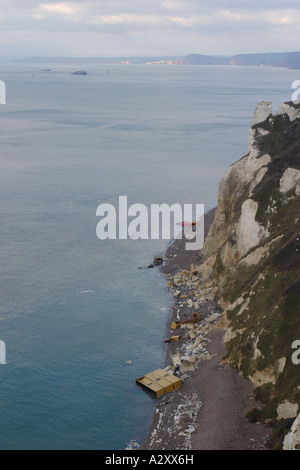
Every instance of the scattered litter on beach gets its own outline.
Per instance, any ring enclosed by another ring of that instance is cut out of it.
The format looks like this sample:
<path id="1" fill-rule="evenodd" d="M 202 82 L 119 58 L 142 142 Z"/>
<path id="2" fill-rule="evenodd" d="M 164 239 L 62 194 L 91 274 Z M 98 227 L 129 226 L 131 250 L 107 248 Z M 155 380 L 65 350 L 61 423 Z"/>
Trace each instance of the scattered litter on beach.
<path id="1" fill-rule="evenodd" d="M 176 407 L 176 411 L 169 413 L 173 406 L 173 397 L 165 397 L 156 410 L 156 414 L 155 418 L 156 424 L 149 437 L 149 447 L 152 449 L 156 449 L 163 450 L 172 449 L 172 446 L 181 450 L 189 450 L 192 448 L 191 443 L 191 437 L 194 432 L 196 432 L 199 413 L 202 407 L 202 403 L 199 399 L 198 394 L 188 391 L 185 393 L 180 393 L 180 404 Z"/>
<path id="2" fill-rule="evenodd" d="M 201 317 L 198 312 L 197 314 L 196 312 L 192 314 L 192 318 L 186 320 L 174 322 L 173 320 L 171 324 L 171 329 L 176 329 L 180 326 L 182 325 L 191 323 L 192 324 L 198 323 L 201 319 Z"/>
<path id="3" fill-rule="evenodd" d="M 175 335 L 177 336 L 172 336 L 169 338 L 163 340 L 164 343 L 175 342 L 180 341 L 178 340 L 182 337 L 179 335 Z"/>
<path id="4" fill-rule="evenodd" d="M 153 261 L 154 265 L 161 265 L 163 262 L 163 257 L 160 255 L 156 255 L 155 257 L 154 255 Z"/>

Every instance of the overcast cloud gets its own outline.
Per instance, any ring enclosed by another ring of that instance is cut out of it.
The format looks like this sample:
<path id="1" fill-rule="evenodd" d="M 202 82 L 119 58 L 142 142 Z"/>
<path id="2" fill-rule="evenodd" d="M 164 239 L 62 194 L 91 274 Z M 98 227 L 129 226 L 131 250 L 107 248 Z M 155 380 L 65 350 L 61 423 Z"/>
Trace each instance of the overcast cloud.
<path id="1" fill-rule="evenodd" d="M 293 51 L 300 49 L 300 11 L 299 0 L 212 0 L 208 1 L 196 0 L 97 0 L 46 1 L 29 0 L 0 0 L 0 55 L 25 55 L 112 56 L 168 55 L 186 55 L 193 52 L 205 54 L 230 54 L 258 52 Z"/>

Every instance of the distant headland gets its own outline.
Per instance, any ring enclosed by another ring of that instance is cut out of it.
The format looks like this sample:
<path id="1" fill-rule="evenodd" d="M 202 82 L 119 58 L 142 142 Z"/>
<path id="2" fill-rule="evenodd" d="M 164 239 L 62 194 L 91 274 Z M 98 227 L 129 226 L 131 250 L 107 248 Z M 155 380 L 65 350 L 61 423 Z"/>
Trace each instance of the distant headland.
<path id="1" fill-rule="evenodd" d="M 240 66 L 260 66 L 279 67 L 291 69 L 300 69 L 300 50 L 293 52 L 250 53 L 244 54 L 239 54 L 230 56 L 220 55 L 206 55 L 195 53 L 190 54 L 186 56 L 168 56 L 146 57 L 63 57 L 49 57 L 43 56 L 17 58 L 19 59 L 0 57 L 0 60 L 7 60 L 19 62 L 34 63 L 63 63 L 68 64 L 76 62 L 82 64 L 94 63 L 113 64 L 137 64 L 160 65 L 217 65 Z"/>

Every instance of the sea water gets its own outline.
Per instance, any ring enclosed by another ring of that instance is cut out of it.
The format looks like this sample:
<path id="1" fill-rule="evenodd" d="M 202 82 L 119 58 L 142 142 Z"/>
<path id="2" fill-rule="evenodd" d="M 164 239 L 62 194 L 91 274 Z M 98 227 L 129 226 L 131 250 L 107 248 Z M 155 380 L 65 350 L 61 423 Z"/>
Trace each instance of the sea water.
<path id="1" fill-rule="evenodd" d="M 207 211 L 216 205 L 218 184 L 226 168 L 246 153 L 248 131 L 257 101 L 272 100 L 275 111 L 282 102 L 291 100 L 291 82 L 298 78 L 296 71 L 258 67 L 107 65 L 87 64 L 88 76 L 75 76 L 70 73 L 78 64 L 43 64 L 1 63 L 0 78 L 6 85 L 6 105 L 0 105 L 0 216 L 0 340 L 5 342 L 7 365 L 0 365 L 0 449 L 124 449 L 132 439 L 142 444 L 149 430 L 156 400 L 136 386 L 135 378 L 165 365 L 166 347 L 163 342 L 172 302 L 165 280 L 157 268 L 147 269 L 154 255 L 164 253 L 169 240 L 99 240 L 96 235 L 96 209 L 99 204 L 110 203 L 117 207 L 119 195 L 128 196 L 128 204 L 204 204 Z"/>

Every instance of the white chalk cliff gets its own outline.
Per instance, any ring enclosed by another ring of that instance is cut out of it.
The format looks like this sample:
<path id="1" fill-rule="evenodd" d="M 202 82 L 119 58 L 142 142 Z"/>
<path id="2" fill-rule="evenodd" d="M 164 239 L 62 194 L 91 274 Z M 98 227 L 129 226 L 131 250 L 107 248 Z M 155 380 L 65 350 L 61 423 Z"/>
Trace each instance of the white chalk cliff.
<path id="1" fill-rule="evenodd" d="M 261 102 L 256 108 L 248 136 L 247 154 L 227 170 L 219 185 L 218 202 L 214 220 L 201 253 L 203 262 L 198 268 L 214 296 L 223 308 L 228 352 L 227 361 L 235 367 L 240 368 L 244 375 L 255 384 L 265 406 L 263 410 L 252 412 L 256 419 L 278 423 L 284 419 L 289 422 L 295 420 L 295 410 L 300 409 L 300 367 L 291 362 L 291 340 L 300 340 L 300 322 L 299 318 L 300 292 L 300 106 L 292 103 L 284 103 L 274 115 L 270 102 Z M 285 448 L 300 446 L 299 417 L 285 442 Z"/>

